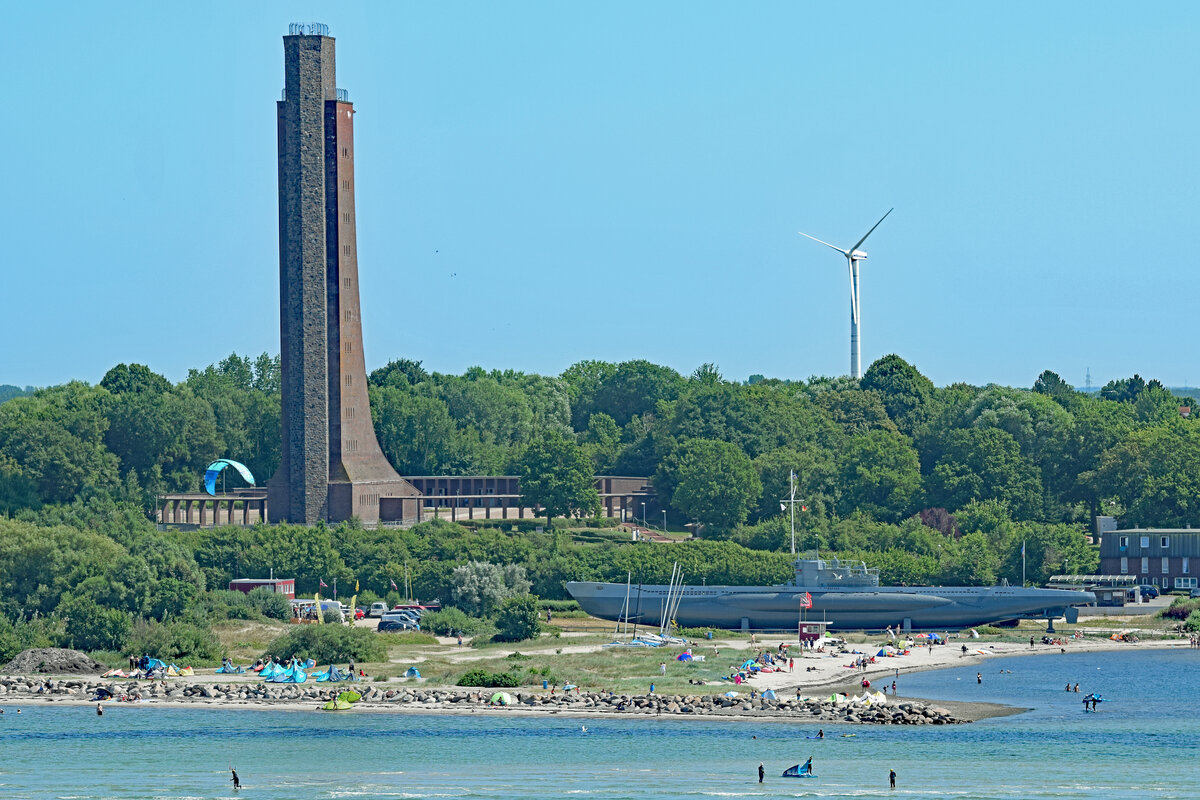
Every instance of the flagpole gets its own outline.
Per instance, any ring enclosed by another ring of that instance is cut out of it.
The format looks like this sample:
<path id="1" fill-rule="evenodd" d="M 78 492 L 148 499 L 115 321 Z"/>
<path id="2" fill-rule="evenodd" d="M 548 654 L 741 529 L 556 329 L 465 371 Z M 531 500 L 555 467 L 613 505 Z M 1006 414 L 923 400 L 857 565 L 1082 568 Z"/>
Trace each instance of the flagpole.
<path id="1" fill-rule="evenodd" d="M 789 470 L 790 499 L 791 539 L 791 554 L 795 556 L 795 516 L 794 512 L 795 506 L 795 475 L 794 470 Z"/>
<path id="2" fill-rule="evenodd" d="M 1022 555 L 1022 586 L 1024 586 L 1026 582 L 1026 542 L 1023 538 L 1022 549 L 1021 553 Z"/>

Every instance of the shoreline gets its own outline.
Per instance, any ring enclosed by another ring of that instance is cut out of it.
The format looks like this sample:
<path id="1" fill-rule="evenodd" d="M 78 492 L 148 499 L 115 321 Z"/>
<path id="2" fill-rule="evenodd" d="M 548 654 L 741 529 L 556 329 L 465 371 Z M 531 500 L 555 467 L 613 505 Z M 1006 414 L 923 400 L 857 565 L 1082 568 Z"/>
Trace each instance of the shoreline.
<path id="1" fill-rule="evenodd" d="M 570 707 L 562 709 L 532 708 L 519 705 L 503 707 L 456 707 L 452 705 L 444 707 L 356 704 L 354 711 L 358 713 L 430 716 L 587 719 L 606 718 L 653 721 L 658 720 L 750 724 L 827 725 L 848 725 L 861 726 L 866 723 L 814 717 L 765 716 L 745 714 L 644 713 L 591 710 Z M 319 709 L 311 702 L 265 701 L 218 701 L 210 700 L 184 701 L 151 699 L 138 702 L 103 701 L 107 712 L 113 709 L 186 709 L 204 711 L 290 712 L 312 712 Z M 1030 709 L 993 703 L 958 701 L 936 701 L 919 698 L 899 697 L 896 702 L 938 706 L 952 712 L 956 720 L 966 723 L 1024 713 Z M 96 701 L 72 697 L 8 697 L 0 698 L 0 706 L 95 708 Z"/>
<path id="2" fill-rule="evenodd" d="M 498 690 L 467 687 L 443 687 L 380 683 L 366 685 L 276 684 L 269 686 L 328 692 L 349 687 L 372 695 L 355 706 L 357 712 L 430 715 L 594 718 L 598 716 L 631 719 L 707 720 L 801 724 L 877 724 L 885 720 L 857 719 L 859 713 L 870 716 L 861 706 L 838 706 L 813 698 L 814 693 L 861 692 L 861 677 L 888 682 L 896 675 L 962 666 L 973 667 L 992 658 L 1071 653 L 1103 652 L 1186 647 L 1187 641 L 1155 640 L 1135 644 L 1105 640 L 1077 640 L 1066 646 L 1041 645 L 1029 649 L 1014 643 L 994 644 L 964 655 L 948 644 L 920 654 L 882 659 L 864 669 L 847 669 L 842 662 L 857 657 L 850 653 L 797 659 L 797 666 L 822 660 L 820 673 L 784 672 L 763 674 L 737 689 L 781 692 L 780 707 L 741 697 L 724 707 L 723 691 L 733 687 L 729 684 L 694 686 L 684 697 L 669 693 L 635 696 L 630 700 L 646 704 L 638 710 L 621 711 L 601 701 L 597 695 L 552 698 L 543 692 L 508 690 L 518 701 L 511 706 L 491 707 L 478 697 Z M 260 711 L 315 711 L 321 701 L 314 697 L 244 698 L 204 696 L 210 687 L 257 689 L 265 685 L 257 681 L 217 681 L 217 675 L 195 675 L 188 680 L 165 683 L 167 690 L 195 690 L 203 694 L 188 698 L 151 696 L 136 702 L 105 700 L 106 708 L 177 708 Z M 11 687 L 0 690 L 0 707 L 9 705 L 93 707 L 97 701 L 76 695 L 83 685 L 137 686 L 143 690 L 160 690 L 164 682 L 130 682 L 96 676 L 14 676 L 0 676 Z M 1002 704 L 943 700 L 888 694 L 884 709 L 894 714 L 902 707 L 914 707 L 917 714 L 936 708 L 942 722 L 969 722 L 1024 713 L 1030 709 Z M 51 697 L 12 689 L 12 685 L 49 680 L 62 684 Z M 807 709 L 789 700 L 797 688 L 805 695 Z M 667 704 L 696 706 L 694 711 L 681 712 Z M 665 707 L 656 714 L 659 702 Z"/>

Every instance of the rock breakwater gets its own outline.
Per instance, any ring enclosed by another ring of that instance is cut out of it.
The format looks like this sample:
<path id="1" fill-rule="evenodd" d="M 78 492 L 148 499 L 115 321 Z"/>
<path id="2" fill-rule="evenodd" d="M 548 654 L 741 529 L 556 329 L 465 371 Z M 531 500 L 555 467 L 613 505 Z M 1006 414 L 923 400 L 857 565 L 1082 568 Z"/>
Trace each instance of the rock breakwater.
<path id="1" fill-rule="evenodd" d="M 363 695 L 357 706 L 378 709 L 460 712 L 493 709 L 506 713 L 536 712 L 549 713 L 743 717 L 793 719 L 799 721 L 862 724 L 939 725 L 969 722 L 934 704 L 902 700 L 868 704 L 837 702 L 827 699 L 779 699 L 739 697 L 732 698 L 721 695 L 623 695 L 595 692 L 552 694 L 544 692 L 507 691 L 512 705 L 497 707 L 490 702 L 497 689 L 444 689 L 362 683 L 316 684 L 276 684 L 237 682 L 218 683 L 165 681 L 146 682 L 70 679 L 48 681 L 40 677 L 12 677 L 0 679 L 0 701 L 17 702 L 27 699 L 87 701 L 99 694 L 111 693 L 114 700 L 157 701 L 219 705 L 277 705 L 281 707 L 314 707 L 335 698 L 340 692 L 352 688 Z"/>

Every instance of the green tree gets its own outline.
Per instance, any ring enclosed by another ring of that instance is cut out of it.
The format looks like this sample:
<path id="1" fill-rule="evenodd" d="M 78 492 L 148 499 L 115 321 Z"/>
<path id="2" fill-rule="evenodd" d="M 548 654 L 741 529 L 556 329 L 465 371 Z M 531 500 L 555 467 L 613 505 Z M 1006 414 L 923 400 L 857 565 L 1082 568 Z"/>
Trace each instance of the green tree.
<path id="1" fill-rule="evenodd" d="M 536 638 L 540 632 L 540 623 L 537 600 L 533 595 L 526 594 L 507 598 L 502 604 L 496 621 L 497 633 L 496 638 L 502 641 L 521 641 Z"/>
<path id="2" fill-rule="evenodd" d="M 849 515 L 858 509 L 881 520 L 895 521 L 907 516 L 916 510 L 922 487 L 919 461 L 915 450 L 907 437 L 880 430 L 876 430 L 849 438 L 839 458 L 838 470 L 841 490 L 835 507 L 840 515 Z"/>
<path id="3" fill-rule="evenodd" d="M 595 411 L 595 397 L 606 381 L 610 381 L 618 369 L 614 363 L 591 360 L 583 360 L 572 365 L 559 376 L 565 382 L 571 411 L 571 423 L 574 430 L 581 431 L 585 429 L 591 416 Z"/>
<path id="4" fill-rule="evenodd" d="M 597 475 L 611 474 L 621 453 L 621 431 L 612 418 L 603 413 L 592 414 L 588 421 L 586 431 L 580 436 L 583 449 L 592 462 L 592 467 Z"/>
<path id="5" fill-rule="evenodd" d="M 721 536 L 730 534 L 734 527 L 744 521 L 761 494 L 762 488 L 761 482 L 749 457 L 733 444 L 715 440 L 693 439 L 682 443 L 670 482 L 674 483 L 674 489 L 670 496 L 671 507 L 705 526 L 705 536 Z"/>
<path id="6" fill-rule="evenodd" d="M 529 593 L 530 585 L 523 567 L 515 564 L 499 565 L 486 562 L 472 561 L 454 568 L 450 576 L 449 592 L 455 606 L 474 616 L 491 616 L 508 598 Z"/>
<path id="7" fill-rule="evenodd" d="M 889 416 L 905 434 L 911 434 L 924 417 L 925 407 L 934 392 L 934 384 L 913 366 L 897 355 L 891 353 L 871 364 L 861 379 L 860 389 L 878 391 Z"/>
<path id="8" fill-rule="evenodd" d="M 73 597 L 62 602 L 55 613 L 65 621 L 65 635 L 72 647 L 84 650 L 122 650 L 131 631 L 132 619 L 128 613 L 120 610 L 103 607 L 88 597 Z"/>
<path id="9" fill-rule="evenodd" d="M 113 394 L 134 393 L 141 393 L 160 394 L 170 390 L 171 385 L 166 378 L 152 371 L 146 366 L 139 364 L 125 364 L 121 363 L 108 370 L 99 385 Z"/>
<path id="10" fill-rule="evenodd" d="M 928 504 L 958 510 L 977 500 L 998 500 L 1007 504 L 1019 519 L 1033 519 L 1041 509 L 1041 482 L 1036 468 L 1022 455 L 1015 439 L 1005 431 L 993 428 L 980 427 L 953 431 L 946 437 L 946 450 L 933 469 L 926 482 Z"/>
<path id="11" fill-rule="evenodd" d="M 1190 422 L 1178 418 L 1165 424 L 1132 432 L 1119 444 L 1102 455 L 1097 480 L 1107 495 L 1123 498 L 1127 506 L 1122 522 L 1128 526 L 1161 527 L 1200 526 L 1200 429 Z"/>
<path id="12" fill-rule="evenodd" d="M 591 461 L 587 453 L 572 439 L 553 431 L 531 443 L 524 451 L 517 463 L 522 503 L 545 508 L 549 523 L 556 516 L 581 516 L 598 514 L 600 509 L 599 496 L 595 486 Z"/>
<path id="13" fill-rule="evenodd" d="M 620 363 L 610 376 L 606 377 L 595 391 L 592 410 L 606 413 L 623 427 L 635 416 L 654 411 L 660 401 L 673 401 L 685 387 L 686 381 L 675 370 L 652 364 L 644 359 Z"/>
<path id="14" fill-rule="evenodd" d="M 370 387 L 370 399 L 375 431 L 382 451 L 401 475 L 439 475 L 454 462 L 458 432 L 446 406 L 442 400 L 390 385 Z"/>

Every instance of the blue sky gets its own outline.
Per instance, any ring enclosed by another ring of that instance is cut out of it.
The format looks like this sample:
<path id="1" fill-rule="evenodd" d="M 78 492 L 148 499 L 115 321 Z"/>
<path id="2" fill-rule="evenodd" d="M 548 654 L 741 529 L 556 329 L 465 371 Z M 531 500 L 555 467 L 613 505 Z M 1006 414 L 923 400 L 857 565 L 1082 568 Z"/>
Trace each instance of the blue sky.
<path id="1" fill-rule="evenodd" d="M 1200 382 L 1189 334 L 1198 282 L 1195 253 L 1200 5 L 1184 3 L 849 4 L 759 3 L 253 3 L 168 4 L 25 4 L 8 8 L 0 65 L 10 90 L 0 144 L 7 156 L 0 201 L 4 246 L 1 383 L 45 385 L 77 378 L 95 382 L 116 362 L 140 361 L 175 380 L 234 351 L 247 354 L 279 350 L 275 103 L 283 83 L 281 37 L 290 21 L 323 21 L 338 41 L 338 82 L 355 101 L 359 263 L 368 367 L 409 356 L 438 371 L 459 372 L 471 365 L 555 374 L 577 360 L 645 358 L 686 372 L 714 361 L 726 377 L 838 375 L 848 372 L 848 291 L 844 260 L 796 231 L 849 246 L 890 206 L 897 209 L 870 239 L 862 280 L 863 364 L 896 351 L 936 381 L 1028 385 L 1047 367 L 1080 386 L 1088 366 L 1096 383 L 1138 372 L 1173 385 Z"/>

